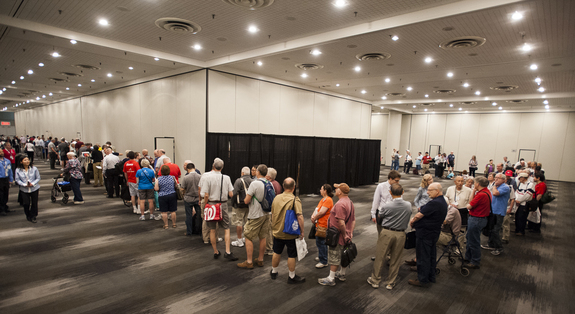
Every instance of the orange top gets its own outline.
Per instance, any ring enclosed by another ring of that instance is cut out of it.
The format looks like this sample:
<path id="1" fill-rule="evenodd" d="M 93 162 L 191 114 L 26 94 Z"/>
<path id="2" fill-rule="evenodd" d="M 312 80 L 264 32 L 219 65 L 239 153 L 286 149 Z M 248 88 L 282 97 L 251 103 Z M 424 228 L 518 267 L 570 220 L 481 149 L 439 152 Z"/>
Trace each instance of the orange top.
<path id="1" fill-rule="evenodd" d="M 316 226 L 321 226 L 327 228 L 328 223 L 328 219 L 330 215 L 331 210 L 333 207 L 333 201 L 331 197 L 327 196 L 321 200 L 320 201 L 318 205 L 318 212 L 323 207 L 327 207 L 328 209 L 324 216 L 318 219 L 318 224 L 317 222 Z"/>

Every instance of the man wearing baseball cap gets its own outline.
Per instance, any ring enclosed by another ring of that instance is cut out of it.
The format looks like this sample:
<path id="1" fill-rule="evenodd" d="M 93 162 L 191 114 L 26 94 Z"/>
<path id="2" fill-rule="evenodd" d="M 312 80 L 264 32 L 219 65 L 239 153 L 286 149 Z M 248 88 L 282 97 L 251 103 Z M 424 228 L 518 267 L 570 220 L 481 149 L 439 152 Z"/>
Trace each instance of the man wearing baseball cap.
<path id="1" fill-rule="evenodd" d="M 529 174 L 525 172 L 522 172 L 518 174 L 519 183 L 515 195 L 515 202 L 518 207 L 516 213 L 515 221 L 516 227 L 515 232 L 517 236 L 525 236 L 525 229 L 527 222 L 528 210 L 527 203 L 533 198 L 534 192 L 534 184 L 528 181 Z"/>
<path id="2" fill-rule="evenodd" d="M 338 199 L 331 212 L 328 222 L 328 228 L 334 227 L 339 230 L 339 240 L 337 246 L 335 247 L 328 246 L 328 263 L 330 266 L 330 272 L 328 277 L 318 279 L 318 284 L 326 286 L 335 286 L 335 278 L 342 282 L 346 280 L 345 274 L 346 268 L 340 267 L 343 248 L 344 244 L 352 239 L 355 225 L 355 213 L 353 204 L 348 196 L 350 189 L 346 183 L 342 183 L 338 184 L 334 184 L 335 192 Z"/>

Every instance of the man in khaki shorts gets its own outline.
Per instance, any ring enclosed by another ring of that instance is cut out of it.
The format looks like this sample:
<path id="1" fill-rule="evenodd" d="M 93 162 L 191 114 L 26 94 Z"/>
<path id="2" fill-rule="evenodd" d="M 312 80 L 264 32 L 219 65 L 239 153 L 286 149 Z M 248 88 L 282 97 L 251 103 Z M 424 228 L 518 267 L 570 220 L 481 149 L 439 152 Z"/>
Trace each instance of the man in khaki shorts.
<path id="1" fill-rule="evenodd" d="M 247 193 L 248 188 L 252 181 L 250 168 L 246 166 L 242 168 L 241 173 L 241 177 L 236 180 L 234 184 L 234 193 L 232 199 L 232 225 L 236 225 L 237 241 L 232 241 L 231 245 L 237 247 L 244 247 L 244 241 L 242 237 L 243 228 L 247 221 L 247 217 L 249 209 L 249 205 L 245 203 L 245 197 Z"/>
<path id="2" fill-rule="evenodd" d="M 246 245 L 247 260 L 236 265 L 241 268 L 252 269 L 254 268 L 253 254 L 254 246 L 253 241 L 257 238 L 259 238 L 259 252 L 258 259 L 255 260 L 255 264 L 260 267 L 264 267 L 263 260 L 264 254 L 266 247 L 266 238 L 270 228 L 268 217 L 269 213 L 263 211 L 262 207 L 259 200 L 263 200 L 265 192 L 265 187 L 264 182 L 268 169 L 266 165 L 262 164 L 257 167 L 256 176 L 256 180 L 252 181 L 246 194 L 245 203 L 249 205 L 249 211 L 247 217 L 248 221 L 245 225 L 244 232 L 246 239 L 245 247 Z"/>

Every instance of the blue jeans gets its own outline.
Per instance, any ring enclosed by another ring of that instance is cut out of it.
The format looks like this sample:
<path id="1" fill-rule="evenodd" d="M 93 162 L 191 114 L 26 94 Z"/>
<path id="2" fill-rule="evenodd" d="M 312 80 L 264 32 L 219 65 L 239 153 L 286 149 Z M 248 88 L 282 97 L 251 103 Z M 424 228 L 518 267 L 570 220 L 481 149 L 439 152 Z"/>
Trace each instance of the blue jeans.
<path id="1" fill-rule="evenodd" d="M 435 283 L 437 254 L 436 249 L 436 244 L 439 237 L 439 233 L 435 234 L 431 234 L 423 235 L 418 234 L 416 229 L 416 251 L 417 265 L 418 279 L 423 285 L 430 282 Z"/>
<path id="2" fill-rule="evenodd" d="M 79 202 L 83 201 L 83 198 L 80 189 L 80 185 L 81 179 L 70 178 L 70 180 L 71 188 L 74 194 L 74 201 L 79 201 Z"/>
<path id="3" fill-rule="evenodd" d="M 193 202 L 191 203 L 184 201 L 186 217 L 185 221 L 186 227 L 187 228 L 186 232 L 189 236 L 193 234 L 193 211 L 195 208 L 196 214 L 200 214 L 200 207 L 198 203 L 199 202 Z"/>
<path id="4" fill-rule="evenodd" d="M 478 266 L 480 265 L 481 259 L 480 236 L 482 231 L 487 224 L 487 217 L 477 217 L 469 216 L 468 219 L 467 244 L 465 258 L 467 260 L 471 263 Z"/>
<path id="5" fill-rule="evenodd" d="M 326 238 L 316 237 L 316 245 L 318 248 L 318 256 L 322 264 L 327 265 L 328 263 L 328 250 L 327 246 L 325 242 Z"/>

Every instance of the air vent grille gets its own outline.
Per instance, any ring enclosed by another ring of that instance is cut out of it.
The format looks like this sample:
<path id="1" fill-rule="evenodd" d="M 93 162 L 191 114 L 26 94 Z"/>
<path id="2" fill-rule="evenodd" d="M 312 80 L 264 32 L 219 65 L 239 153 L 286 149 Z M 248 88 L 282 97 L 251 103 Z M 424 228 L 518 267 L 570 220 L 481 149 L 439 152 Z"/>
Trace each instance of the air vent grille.
<path id="1" fill-rule="evenodd" d="M 360 54 L 356 55 L 356 58 L 361 61 L 368 61 L 383 60 L 391 58 L 391 54 L 387 53 L 368 53 L 364 54 Z"/>
<path id="2" fill-rule="evenodd" d="M 304 70 L 314 70 L 321 69 L 324 67 L 323 65 L 307 63 L 303 63 L 301 64 L 296 64 L 295 67 Z"/>
<path id="3" fill-rule="evenodd" d="M 513 90 L 519 88 L 519 86 L 513 85 L 499 85 L 501 86 L 496 86 L 490 87 L 490 89 L 500 91 L 508 91 Z"/>
<path id="4" fill-rule="evenodd" d="M 437 90 L 434 90 L 434 93 L 443 94 L 452 94 L 456 92 L 456 90 L 450 89 L 441 89 Z"/>
<path id="5" fill-rule="evenodd" d="M 460 102 L 460 104 L 465 105 L 473 105 L 477 103 L 475 102 Z"/>
<path id="6" fill-rule="evenodd" d="M 529 100 L 508 100 L 505 102 L 512 103 L 524 103 L 528 101 Z"/>
<path id="7" fill-rule="evenodd" d="M 264 8 L 270 6 L 274 3 L 274 0 L 222 0 L 223 2 L 228 4 L 246 9 L 253 10 Z"/>
<path id="8" fill-rule="evenodd" d="M 80 74 L 71 72 L 57 72 L 60 74 L 64 76 L 73 77 L 81 77 L 84 75 Z"/>
<path id="9" fill-rule="evenodd" d="M 83 69 L 92 70 L 100 70 L 100 68 L 95 66 L 88 65 L 82 64 L 76 64 L 72 66 Z"/>
<path id="10" fill-rule="evenodd" d="M 51 81 L 60 82 L 67 82 L 70 81 L 62 78 L 61 78 L 50 78 Z"/>
<path id="11" fill-rule="evenodd" d="M 173 32 L 178 33 L 187 33 L 196 34 L 202 30 L 201 26 L 191 21 L 183 19 L 169 17 L 167 18 L 161 18 L 155 21 L 156 26 L 162 29 Z"/>
<path id="12" fill-rule="evenodd" d="M 444 49 L 468 49 L 478 47 L 483 45 L 486 41 L 486 39 L 481 37 L 475 36 L 467 36 L 461 37 L 454 38 L 450 40 L 442 42 L 439 46 Z"/>
<path id="13" fill-rule="evenodd" d="M 392 93 L 387 93 L 386 96 L 405 96 L 405 94 L 404 93 L 400 93 L 394 92 Z"/>

